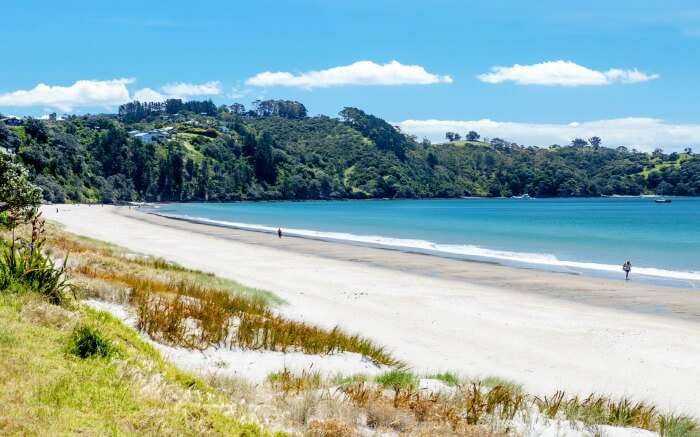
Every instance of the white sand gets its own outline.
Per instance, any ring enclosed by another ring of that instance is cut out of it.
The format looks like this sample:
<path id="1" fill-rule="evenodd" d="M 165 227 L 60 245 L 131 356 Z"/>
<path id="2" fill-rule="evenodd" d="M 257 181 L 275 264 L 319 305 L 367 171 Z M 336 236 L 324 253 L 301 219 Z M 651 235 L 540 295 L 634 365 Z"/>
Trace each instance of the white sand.
<path id="1" fill-rule="evenodd" d="M 492 287 L 335 259 L 245 243 L 142 221 L 114 213 L 114 207 L 60 206 L 58 215 L 55 206 L 42 208 L 45 217 L 63 223 L 68 231 L 110 242 L 239 281 L 246 285 L 272 291 L 290 303 L 280 309 L 288 315 L 326 326 L 338 324 L 347 330 L 361 333 L 391 348 L 397 356 L 411 364 L 419 372 L 450 370 L 473 376 L 497 375 L 523 383 L 528 391 L 546 393 L 561 389 L 586 394 L 592 391 L 653 401 L 659 408 L 700 415 L 700 325 L 695 322 L 584 304 L 534 293 L 521 292 L 515 287 Z M 541 274 L 555 289 L 561 275 Z"/>

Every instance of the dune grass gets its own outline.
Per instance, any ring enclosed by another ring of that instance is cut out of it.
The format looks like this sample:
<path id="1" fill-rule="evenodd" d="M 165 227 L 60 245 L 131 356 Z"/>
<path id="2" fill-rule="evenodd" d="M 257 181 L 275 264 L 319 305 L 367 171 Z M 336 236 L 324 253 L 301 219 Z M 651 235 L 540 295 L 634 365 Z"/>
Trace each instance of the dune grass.
<path id="1" fill-rule="evenodd" d="M 55 317 L 29 317 L 26 308 L 31 305 L 34 314 L 39 310 L 50 314 L 58 310 L 43 297 L 31 292 L 20 295 L 0 294 L 0 417 L 0 435 L 54 435 L 77 434 L 102 435 L 241 435 L 256 436 L 271 435 L 255 425 L 242 423 L 237 419 L 236 408 L 200 380 L 178 370 L 163 361 L 155 350 L 141 340 L 135 332 L 107 314 L 82 307 L 73 311 L 59 310 L 67 321 L 74 319 L 90 329 L 70 329 L 70 323 L 63 324 Z M 76 344 L 82 344 L 80 350 L 94 353 L 71 353 Z"/>
<path id="2" fill-rule="evenodd" d="M 402 364 L 384 348 L 365 338 L 347 333 L 337 327 L 329 330 L 280 316 L 272 309 L 282 301 L 270 293 L 245 287 L 200 271 L 188 269 L 163 259 L 136 255 L 118 247 L 94 242 L 88 239 L 76 238 L 56 228 L 51 228 L 47 239 L 54 249 L 62 255 L 72 253 L 68 272 L 78 279 L 96 281 L 123 289 L 128 301 L 136 310 L 139 329 L 155 340 L 166 344 L 204 350 L 210 346 L 287 352 L 296 351 L 312 354 L 330 354 L 342 352 L 358 353 L 381 365 L 393 366 Z"/>
<path id="3" fill-rule="evenodd" d="M 379 375 L 375 378 L 375 381 L 385 388 L 402 389 L 415 389 L 418 383 L 418 379 L 416 375 L 407 370 L 399 369 L 393 369 Z"/>
<path id="4" fill-rule="evenodd" d="M 633 401 L 627 398 L 612 398 L 604 395 L 592 394 L 586 397 L 575 396 L 568 396 L 562 390 L 548 396 L 534 397 L 533 401 L 539 411 L 547 417 L 554 419 L 565 419 L 571 421 L 578 421 L 588 425 L 606 425 L 624 427 L 634 427 L 658 432 L 662 436 L 673 436 L 677 435 L 690 436 L 700 436 L 700 430 L 696 421 L 692 418 L 684 415 L 664 414 L 658 411 L 654 405 L 640 401 Z"/>
<path id="5" fill-rule="evenodd" d="M 303 370 L 300 374 L 296 374 L 285 368 L 278 372 L 271 373 L 267 379 L 273 386 L 285 396 L 289 395 L 291 393 L 298 394 L 305 391 L 316 389 L 321 387 L 323 378 L 320 372 L 316 372 L 309 370 Z"/>

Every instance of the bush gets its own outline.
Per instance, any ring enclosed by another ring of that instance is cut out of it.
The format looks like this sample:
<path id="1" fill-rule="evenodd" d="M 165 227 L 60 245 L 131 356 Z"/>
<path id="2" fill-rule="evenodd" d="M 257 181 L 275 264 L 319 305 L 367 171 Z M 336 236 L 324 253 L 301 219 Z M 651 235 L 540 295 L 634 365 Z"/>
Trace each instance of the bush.
<path id="1" fill-rule="evenodd" d="M 32 222 L 32 235 L 30 241 L 16 240 L 8 244 L 0 240 L 0 292 L 17 292 L 17 290 L 32 290 L 44 296 L 53 304 L 62 304 L 73 290 L 73 286 L 67 282 L 65 272 L 66 258 L 59 267 L 49 256 L 44 254 L 42 250 L 45 240 L 43 236 L 44 232 L 44 222 L 37 215 Z"/>
<path id="2" fill-rule="evenodd" d="M 114 352 L 114 348 L 109 340 L 102 335 L 98 330 L 89 326 L 82 326 L 75 329 L 70 339 L 68 347 L 68 352 L 83 359 L 95 356 L 104 357 L 110 357 Z"/>

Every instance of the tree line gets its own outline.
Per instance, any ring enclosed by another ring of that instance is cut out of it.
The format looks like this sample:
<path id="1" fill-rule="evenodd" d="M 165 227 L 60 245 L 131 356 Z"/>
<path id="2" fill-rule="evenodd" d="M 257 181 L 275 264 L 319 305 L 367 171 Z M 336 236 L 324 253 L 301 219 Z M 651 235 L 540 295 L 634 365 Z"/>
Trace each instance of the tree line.
<path id="1" fill-rule="evenodd" d="M 667 195 L 700 195 L 700 158 L 689 149 L 681 153 L 644 153 L 622 147 L 608 149 L 597 136 L 560 147 L 527 147 L 496 138 L 483 143 L 477 131 L 466 133 L 467 143 L 432 144 L 404 134 L 387 122 L 357 108 L 344 108 L 337 117 L 309 116 L 301 103 L 285 101 L 255 102 L 251 110 L 233 105 L 216 107 L 210 102 L 184 102 L 174 100 L 155 105 L 133 102 L 120 108 L 119 113 L 94 116 L 73 116 L 61 121 L 26 120 L 22 126 L 0 126 L 0 146 L 28 170 L 32 182 L 41 187 L 45 200 L 56 202 L 179 201 L 217 201 L 271 199 L 418 198 L 473 196 L 515 196 L 525 194 L 537 197 L 658 194 Z M 164 141 L 144 143 L 128 133 L 133 130 L 153 129 L 170 126 L 173 133 Z"/>

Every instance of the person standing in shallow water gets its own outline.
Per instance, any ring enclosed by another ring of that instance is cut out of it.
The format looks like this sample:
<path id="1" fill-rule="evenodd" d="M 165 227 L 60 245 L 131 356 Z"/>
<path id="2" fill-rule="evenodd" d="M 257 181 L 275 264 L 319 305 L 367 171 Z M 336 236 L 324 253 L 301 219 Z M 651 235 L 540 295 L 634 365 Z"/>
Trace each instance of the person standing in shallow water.
<path id="1" fill-rule="evenodd" d="M 622 267 L 624 272 L 625 272 L 626 278 L 624 279 L 629 280 L 629 275 L 631 271 L 631 263 L 628 259 L 623 265 Z"/>
<path id="2" fill-rule="evenodd" d="M 278 238 L 280 238 L 281 240 L 282 236 L 282 232 L 281 228 L 278 228 L 277 232 L 278 236 Z"/>

